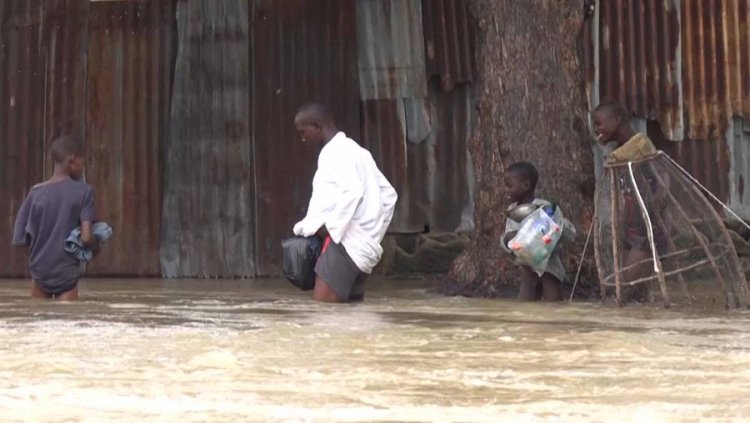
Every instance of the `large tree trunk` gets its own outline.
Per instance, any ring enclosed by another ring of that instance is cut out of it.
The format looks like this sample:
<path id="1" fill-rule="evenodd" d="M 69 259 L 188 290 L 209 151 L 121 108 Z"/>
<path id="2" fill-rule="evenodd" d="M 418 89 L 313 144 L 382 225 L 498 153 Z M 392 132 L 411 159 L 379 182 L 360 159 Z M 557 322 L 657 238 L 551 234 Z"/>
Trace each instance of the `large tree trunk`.
<path id="1" fill-rule="evenodd" d="M 479 72 L 477 114 L 478 121 L 468 145 L 475 165 L 475 231 L 468 249 L 456 261 L 443 286 L 447 294 L 491 297 L 514 294 L 517 273 L 511 265 L 510 257 L 500 249 L 500 241 L 504 231 L 507 203 L 503 184 L 504 169 L 514 161 L 529 161 L 538 167 L 540 178 L 537 195 L 560 204 L 564 213 L 574 224 L 578 232 L 576 243 L 565 247 L 563 257 L 570 279 L 574 278 L 585 238 L 593 216 L 593 200 L 595 183 L 591 141 L 588 130 L 582 57 L 583 2 L 576 0 L 471 0 L 472 13 L 477 21 L 477 57 Z M 590 258 L 586 263 L 584 275 L 590 287 L 594 259 Z"/>

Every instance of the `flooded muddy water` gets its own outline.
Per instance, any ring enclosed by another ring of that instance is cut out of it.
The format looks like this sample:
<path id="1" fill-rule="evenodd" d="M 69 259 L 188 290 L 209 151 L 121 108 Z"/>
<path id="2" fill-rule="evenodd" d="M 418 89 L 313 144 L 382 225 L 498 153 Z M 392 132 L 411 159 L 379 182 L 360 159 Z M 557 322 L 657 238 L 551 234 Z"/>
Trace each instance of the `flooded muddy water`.
<path id="1" fill-rule="evenodd" d="M 80 302 L 61 303 L 30 300 L 27 281 L 0 281 L 0 420 L 4 422 L 73 421 L 164 421 L 377 422 L 620 421 L 750 420 L 750 316 L 747 312 L 705 313 L 665 310 L 650 305 L 616 309 L 592 303 L 527 304 L 510 301 L 443 297 L 419 280 L 371 280 L 365 303 L 350 305 L 320 305 L 282 280 L 230 281 L 92 280 L 82 282 Z"/>

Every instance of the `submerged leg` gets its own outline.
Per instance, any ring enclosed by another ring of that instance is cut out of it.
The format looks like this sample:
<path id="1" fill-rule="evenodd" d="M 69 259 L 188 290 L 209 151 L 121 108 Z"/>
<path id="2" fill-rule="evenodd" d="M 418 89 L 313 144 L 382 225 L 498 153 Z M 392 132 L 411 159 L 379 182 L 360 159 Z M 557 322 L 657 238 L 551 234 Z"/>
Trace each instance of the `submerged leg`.
<path id="1" fill-rule="evenodd" d="M 47 293 L 41 289 L 36 281 L 32 281 L 31 296 L 32 298 L 41 299 L 51 299 L 52 295 Z"/>
<path id="2" fill-rule="evenodd" d="M 624 280 L 629 281 L 635 281 L 643 277 L 645 272 L 645 268 L 648 264 L 647 260 L 651 258 L 651 254 L 647 251 L 635 248 L 630 248 L 625 254 L 623 267 L 627 269 L 623 273 Z M 648 298 L 648 285 L 645 283 L 640 283 L 627 288 L 624 296 L 626 302 L 630 301 L 645 302 Z M 635 265 L 640 262 L 642 265 Z"/>
<path id="3" fill-rule="evenodd" d="M 542 300 L 550 302 L 557 302 L 563 300 L 562 289 L 562 285 L 560 281 L 555 277 L 549 273 L 545 273 L 541 278 L 542 286 Z"/>
<path id="4" fill-rule="evenodd" d="M 56 296 L 55 299 L 59 301 L 71 301 L 78 300 L 79 296 L 78 288 L 77 286 L 67 291 Z"/>
<path id="5" fill-rule="evenodd" d="M 617 213 L 619 208 L 619 198 L 617 194 L 617 188 L 615 178 L 615 174 L 613 173 L 610 179 L 610 219 L 612 239 L 613 265 L 615 280 L 616 301 L 618 306 L 622 306 L 622 279 L 619 247 L 620 243 L 618 229 L 619 231 L 619 217 Z"/>
<path id="6" fill-rule="evenodd" d="M 334 303 L 342 303 L 343 301 L 336 293 L 333 289 L 330 288 L 329 284 L 319 277 L 316 277 L 315 284 L 313 292 L 313 299 L 317 301 L 323 302 Z"/>
<path id="7" fill-rule="evenodd" d="M 540 280 L 539 276 L 526 266 L 521 266 L 520 269 L 521 276 L 520 277 L 520 283 L 518 299 L 522 301 L 538 301 L 540 298 L 540 294 L 539 290 Z"/>

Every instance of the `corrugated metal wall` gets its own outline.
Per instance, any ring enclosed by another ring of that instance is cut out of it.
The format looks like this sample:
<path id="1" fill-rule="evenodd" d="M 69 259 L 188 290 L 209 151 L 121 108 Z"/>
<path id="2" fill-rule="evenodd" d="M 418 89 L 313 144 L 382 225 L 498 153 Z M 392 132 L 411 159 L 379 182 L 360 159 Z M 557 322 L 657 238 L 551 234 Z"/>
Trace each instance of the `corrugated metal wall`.
<path id="1" fill-rule="evenodd" d="M 732 115 L 742 116 L 750 120 L 750 26 L 750 6 L 747 0 L 681 0 L 682 77 L 687 125 L 686 137 L 690 139 L 716 139 L 725 137 Z"/>
<path id="2" fill-rule="evenodd" d="M 462 212 L 470 206 L 469 172 L 467 146 L 472 124 L 471 90 L 474 68 L 467 2 L 458 0 L 441 1 L 405 2 L 396 7 L 385 8 L 377 1 L 358 3 L 358 33 L 360 48 L 360 77 L 367 81 L 388 79 L 384 75 L 391 72 L 393 76 L 391 84 L 374 91 L 367 87 L 362 90 L 362 143 L 369 149 L 400 195 L 390 231 L 405 233 L 432 231 L 455 231 L 461 224 Z M 422 26 L 423 43 L 408 42 L 414 35 L 410 32 L 386 34 L 390 25 L 409 21 L 414 26 Z M 409 78 L 400 77 L 402 73 L 392 71 L 408 65 L 410 69 L 419 68 L 422 74 L 411 72 Z M 404 59 L 404 57 L 426 57 L 424 62 Z"/>
<path id="3" fill-rule="evenodd" d="M 0 1 L 0 164 L 0 196 L 3 200 L 0 209 L 0 275 L 20 275 L 25 273 L 25 254 L 10 247 L 10 237 L 16 212 L 29 188 L 43 179 L 50 169 L 44 166 L 47 141 L 63 132 L 83 132 L 83 68 L 85 61 L 86 21 L 89 1 L 79 0 L 34 0 L 12 1 Z"/>
<path id="4" fill-rule="evenodd" d="M 90 2 L 85 0 L 49 0 L 43 2 L 45 21 L 44 31 L 46 55 L 45 72 L 46 76 L 45 93 L 44 139 L 49 140 L 65 133 L 72 133 L 84 135 L 84 102 L 85 68 L 88 37 L 87 31 Z M 45 170 L 50 172 L 51 168 L 47 166 Z"/>
<path id="5" fill-rule="evenodd" d="M 163 150 L 169 133 L 170 104 L 175 46 L 175 11 L 172 1 L 137 0 L 125 2 L 94 2 L 90 8 L 86 99 L 87 181 L 96 188 L 98 216 L 113 227 L 115 235 L 107 247 L 106 260 L 94 262 L 88 271 L 95 275 L 160 275 L 159 253 L 161 233 Z"/>
<path id="6" fill-rule="evenodd" d="M 472 24 L 468 7 L 468 2 L 464 0 L 427 0 L 422 2 L 422 18 L 425 42 L 426 65 L 429 78 L 438 77 L 442 88 L 446 92 L 450 91 L 458 84 L 465 84 L 473 82 L 475 73 L 474 50 L 472 35 Z"/>
<path id="7" fill-rule="evenodd" d="M 727 138 L 732 116 L 750 117 L 750 8 L 746 0 L 672 0 L 660 1 L 614 0 L 597 2 L 598 8 L 595 18 L 590 22 L 587 37 L 587 72 L 589 91 L 593 100 L 608 98 L 619 100 L 638 117 L 658 123 L 648 125 L 649 134 L 661 149 L 665 150 L 722 199 L 730 201 L 730 156 Z"/>
<path id="8" fill-rule="evenodd" d="M 257 251 L 258 273 L 262 275 L 280 275 L 280 241 L 291 235 L 292 225 L 304 216 L 312 189 L 311 182 L 317 163 L 317 152 L 302 144 L 292 122 L 297 110 L 305 102 L 320 101 L 328 105 L 337 118 L 340 129 L 355 139 L 359 139 L 359 98 L 357 72 L 357 42 L 355 28 L 354 3 L 348 0 L 290 1 L 256 0 L 253 15 L 253 146 L 255 154 L 255 177 L 257 221 Z"/>
<path id="9" fill-rule="evenodd" d="M 167 147 L 162 221 L 161 260 L 162 274 L 167 277 L 250 277 L 256 275 L 255 253 L 254 172 L 251 123 L 250 0 L 188 0 L 177 4 L 178 50 L 175 69 L 171 110 L 169 143 Z"/>
<path id="10" fill-rule="evenodd" d="M 291 1 L 255 0 L 129 0 L 97 2 L 82 0 L 7 0 L 0 3 L 0 135 L 0 194 L 9 200 L 0 207 L 0 252 L 2 277 L 24 273 L 25 255 L 10 250 L 9 239 L 15 213 L 29 187 L 42 179 L 52 166 L 45 162 L 44 144 L 55 134 L 73 131 L 84 135 L 88 146 L 87 181 L 96 187 L 99 216 L 113 225 L 116 233 L 102 258 L 89 269 L 95 275 L 242 276 L 279 274 L 280 242 L 306 210 L 317 153 L 302 146 L 292 124 L 296 109 L 306 101 L 323 101 L 333 109 L 342 130 L 368 147 L 399 192 L 401 201 L 393 227 L 394 231 L 455 230 L 470 203 L 470 173 L 466 149 L 471 123 L 471 85 L 473 71 L 468 14 L 464 0 L 394 2 L 389 0 L 370 0 L 366 28 L 384 30 L 397 23 L 407 38 L 389 32 L 369 62 L 357 60 L 363 44 L 357 33 L 357 5 L 365 4 L 352 0 Z M 359 89 L 363 63 L 365 73 L 384 83 L 383 99 L 371 99 Z M 409 76 L 391 85 L 389 69 L 376 69 L 378 65 L 413 62 Z"/>

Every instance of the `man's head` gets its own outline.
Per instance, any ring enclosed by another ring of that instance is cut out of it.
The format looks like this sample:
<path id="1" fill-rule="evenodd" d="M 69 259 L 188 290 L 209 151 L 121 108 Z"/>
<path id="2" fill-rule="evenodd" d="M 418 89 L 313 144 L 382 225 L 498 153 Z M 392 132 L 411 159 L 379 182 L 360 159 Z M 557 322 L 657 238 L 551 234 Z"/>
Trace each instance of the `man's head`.
<path id="1" fill-rule="evenodd" d="M 520 202 L 533 195 L 538 181 L 539 176 L 536 168 L 531 163 L 525 162 L 516 162 L 509 166 L 506 171 L 504 177 L 506 196 L 510 202 Z"/>
<path id="2" fill-rule="evenodd" d="M 326 107 L 319 103 L 310 103 L 303 106 L 298 110 L 294 123 L 303 143 L 308 143 L 317 146 L 325 144 L 336 133 L 336 128 L 334 120 L 331 114 Z"/>
<path id="3" fill-rule="evenodd" d="M 605 100 L 596 107 L 593 113 L 593 120 L 595 133 L 597 142 L 601 144 L 606 144 L 613 141 L 617 141 L 619 136 L 623 132 L 623 128 L 629 128 L 628 114 L 626 110 L 620 103 L 613 101 Z"/>
<path id="4" fill-rule="evenodd" d="M 83 144 L 77 137 L 66 135 L 57 138 L 52 142 L 50 147 L 51 155 L 56 167 L 60 167 L 69 174 L 72 179 L 78 180 L 82 177 L 84 166 L 84 149 Z"/>

